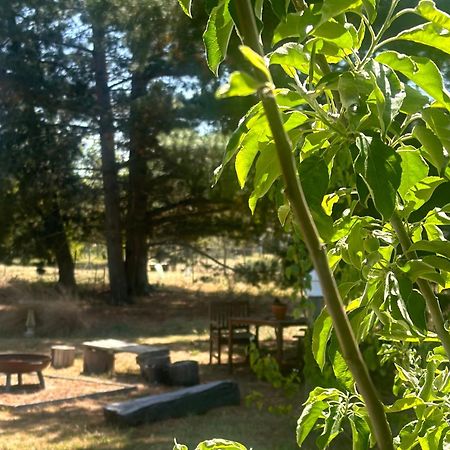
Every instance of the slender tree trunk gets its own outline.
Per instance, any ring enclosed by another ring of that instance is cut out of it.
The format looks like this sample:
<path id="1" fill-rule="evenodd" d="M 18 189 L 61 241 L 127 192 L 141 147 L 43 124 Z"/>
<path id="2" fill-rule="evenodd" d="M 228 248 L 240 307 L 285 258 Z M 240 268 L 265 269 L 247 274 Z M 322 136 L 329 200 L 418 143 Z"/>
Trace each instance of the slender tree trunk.
<path id="1" fill-rule="evenodd" d="M 50 209 L 50 214 L 46 214 L 43 218 L 44 222 L 46 235 L 45 238 L 47 245 L 52 251 L 56 260 L 58 268 L 58 284 L 65 290 L 72 293 L 76 292 L 75 267 L 74 261 L 70 250 L 70 246 L 57 202 L 53 202 Z"/>
<path id="2" fill-rule="evenodd" d="M 129 298 L 127 292 L 125 269 L 123 258 L 121 226 L 120 219 L 120 205 L 118 179 L 115 155 L 114 128 L 112 109 L 108 84 L 108 77 L 106 61 L 105 40 L 105 31 L 104 26 L 93 18 L 92 22 L 93 44 L 93 59 L 95 75 L 97 105 L 99 117 L 99 126 L 101 150 L 103 185 L 104 192 L 105 214 L 106 229 L 105 229 L 107 249 L 109 275 L 111 292 L 111 303 L 116 304 L 129 303 Z"/>
<path id="3" fill-rule="evenodd" d="M 285 191 L 290 203 L 294 217 L 299 227 L 319 278 L 324 295 L 327 310 L 332 320 L 333 325 L 342 354 L 355 380 L 358 391 L 363 398 L 373 434 L 380 450 L 394 450 L 392 434 L 383 405 L 373 384 L 354 335 L 334 278 L 329 266 L 325 247 L 321 242 L 302 189 L 301 182 L 298 177 L 290 140 L 284 129 L 279 109 L 274 96 L 272 88 L 266 87 L 258 92 L 274 139 L 282 174 L 286 187 Z M 264 54 L 259 38 L 253 8 L 250 0 L 240 0 L 235 4 L 244 42 L 263 58 Z M 269 82 L 266 76 L 258 72 L 262 82 Z"/>
<path id="4" fill-rule="evenodd" d="M 126 223 L 126 273 L 129 293 L 133 296 L 146 295 L 148 288 L 147 263 L 148 259 L 147 230 L 146 218 L 148 194 L 146 187 L 146 180 L 148 172 L 147 165 L 147 157 L 148 139 L 147 135 L 148 125 L 143 114 L 141 102 L 146 93 L 146 77 L 138 70 L 132 74 L 131 89 L 131 102 L 129 124 L 130 130 L 129 165 L 129 180 L 128 207 Z"/>

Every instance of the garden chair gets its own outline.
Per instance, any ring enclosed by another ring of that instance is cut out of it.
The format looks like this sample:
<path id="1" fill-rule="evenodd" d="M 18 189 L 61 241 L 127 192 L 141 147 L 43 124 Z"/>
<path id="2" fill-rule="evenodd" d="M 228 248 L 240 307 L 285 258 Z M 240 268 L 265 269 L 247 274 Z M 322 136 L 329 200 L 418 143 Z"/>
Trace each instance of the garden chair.
<path id="1" fill-rule="evenodd" d="M 249 302 L 245 300 L 226 301 L 211 301 L 209 305 L 210 333 L 210 358 L 209 363 L 212 364 L 213 358 L 217 358 L 219 364 L 221 364 L 221 348 L 228 345 L 229 337 L 229 326 L 228 319 L 231 317 L 249 317 Z M 249 325 L 238 325 L 232 329 L 232 337 L 233 345 L 242 345 L 249 346 L 251 342 L 257 343 L 257 335 L 250 332 Z"/>

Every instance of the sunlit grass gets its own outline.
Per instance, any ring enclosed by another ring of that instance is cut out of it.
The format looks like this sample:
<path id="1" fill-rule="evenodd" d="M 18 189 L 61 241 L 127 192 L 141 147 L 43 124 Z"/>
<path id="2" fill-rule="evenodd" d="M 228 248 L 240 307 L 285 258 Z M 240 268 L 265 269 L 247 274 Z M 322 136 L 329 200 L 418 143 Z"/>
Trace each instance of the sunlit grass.
<path id="1" fill-rule="evenodd" d="M 209 365 L 208 320 L 207 303 L 211 298 L 238 295 L 242 292 L 260 294 L 256 289 L 234 286 L 232 291 L 226 281 L 193 283 L 183 273 L 166 272 L 162 278 L 152 271 L 150 275 L 152 283 L 159 286 L 153 294 L 138 301 L 134 306 L 126 308 L 113 308 L 105 306 L 95 293 L 103 290 L 102 284 L 96 286 L 96 290 L 88 290 L 78 299 L 65 299 L 79 309 L 87 325 L 69 335 L 56 335 L 24 339 L 22 323 L 13 334 L 1 334 L 0 351 L 48 352 L 52 344 L 73 344 L 77 350 L 73 367 L 62 369 L 47 368 L 46 374 L 73 377 L 79 376 L 83 369 L 82 352 L 82 341 L 100 338 L 114 338 L 152 345 L 165 345 L 169 347 L 172 362 L 189 359 L 199 361 L 201 382 L 233 378 L 239 382 L 243 401 L 241 407 L 230 407 L 213 410 L 204 415 L 165 421 L 133 428 L 117 428 L 105 422 L 102 411 L 103 404 L 128 398 L 124 394 L 18 411 L 0 410 L 0 450 L 76 450 L 87 449 L 172 450 L 174 438 L 193 449 L 203 439 L 221 437 L 239 441 L 256 450 L 293 450 L 297 448 L 295 441 L 295 424 L 302 398 L 293 399 L 294 414 L 287 416 L 276 416 L 268 412 L 266 406 L 261 410 L 254 405 L 245 405 L 245 396 L 255 390 L 262 391 L 267 404 L 287 401 L 266 383 L 258 381 L 245 364 L 238 364 L 232 376 L 228 373 L 227 366 Z M 34 267 L 0 267 L 0 314 L 15 308 L 26 297 L 28 302 L 55 303 L 46 285 L 55 283 L 56 275 L 49 267 L 43 276 L 38 276 Z M 115 362 L 115 375 L 102 375 L 100 379 L 137 384 L 141 392 L 159 393 L 170 388 L 158 386 L 146 386 L 141 378 L 134 354 L 117 354 Z M 266 294 L 251 298 L 253 306 L 261 312 L 269 311 L 270 296 Z M 273 330 L 262 328 L 260 336 L 265 346 L 273 345 Z M 83 279 L 87 284 L 94 274 L 84 271 Z M 31 286 L 18 280 L 30 281 L 39 284 Z M 80 282 L 80 272 L 76 273 Z"/>

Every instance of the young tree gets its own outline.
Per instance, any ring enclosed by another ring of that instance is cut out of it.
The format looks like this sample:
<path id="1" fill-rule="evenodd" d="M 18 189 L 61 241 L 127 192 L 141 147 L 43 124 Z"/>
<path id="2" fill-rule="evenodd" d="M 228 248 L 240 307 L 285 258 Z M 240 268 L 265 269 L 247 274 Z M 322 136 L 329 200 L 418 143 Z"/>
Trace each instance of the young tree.
<path id="1" fill-rule="evenodd" d="M 83 135 L 83 129 L 71 126 L 72 119 L 81 117 L 79 107 L 74 99 L 80 100 L 84 94 L 83 84 L 73 77 L 70 67 L 70 56 L 53 44 L 62 40 L 68 18 L 65 12 L 68 2 L 63 1 L 44 7 L 42 1 L 35 4 L 23 1 L 1 3 L 1 18 L 0 81 L 2 89 L 0 104 L 0 152 L 2 176 L 2 202 L 5 207 L 2 215 L 3 253 L 8 261 L 17 256 L 27 260 L 34 257 L 46 260 L 56 260 L 59 270 L 59 283 L 66 289 L 75 290 L 74 266 L 68 235 L 75 233 L 74 221 L 76 214 L 71 207 L 81 189 L 80 179 L 76 176 L 72 162 L 79 156 L 78 147 Z"/>
<path id="2" fill-rule="evenodd" d="M 450 101 L 438 68 L 428 57 L 408 55 L 385 49 L 394 42 L 406 41 L 430 46 L 448 54 L 449 15 L 439 10 L 431 0 L 421 0 L 414 8 L 398 9 L 398 1 L 392 1 L 380 27 L 374 27 L 378 4 L 375 0 L 306 2 L 222 0 L 212 8 L 204 36 L 210 69 L 216 73 L 226 54 L 231 34 L 235 28 L 244 45 L 240 49 L 251 70 L 231 73 L 229 84 L 218 92 L 219 97 L 258 95 L 260 102 L 250 109 L 231 139 L 224 158 L 224 165 L 236 156 L 235 166 L 240 183 L 244 185 L 254 164 L 254 189 L 249 201 L 250 209 L 271 189 L 280 192 L 279 219 L 289 230 L 301 233 L 322 283 L 326 306 L 314 328 L 313 350 L 317 363 L 324 368 L 329 340 L 333 371 L 344 390 L 316 388 L 310 395 L 299 422 L 297 440 L 300 446 L 314 427 L 324 430 L 316 442 L 320 448 L 327 448 L 339 432 L 345 417 L 351 427 L 354 448 L 369 448 L 374 439 L 379 449 L 434 448 L 444 448 L 449 438 L 450 419 L 445 406 L 448 396 L 441 392 L 450 353 L 450 337 L 433 287 L 439 290 L 448 287 L 449 249 L 442 227 L 449 223 L 447 199 L 438 204 L 428 202 L 436 188 L 449 182 L 448 129 Z M 409 397 L 386 407 L 380 402 L 357 344 L 372 332 L 391 342 L 394 349 L 398 340 L 424 343 L 432 334 L 426 330 L 425 307 L 440 343 L 428 353 L 423 370 L 418 368 L 421 358 L 398 369 L 398 390 Z M 264 54 L 260 31 L 268 4 L 279 18 L 268 54 Z M 415 416 L 393 441 L 386 413 L 413 409 Z M 421 24 L 393 35 L 386 34 L 392 24 L 406 13 L 420 18 Z M 353 267 L 359 277 L 351 283 L 337 284 L 332 271 L 342 262 Z M 342 165 L 352 175 L 336 192 L 329 192 L 330 180 L 342 174 Z M 269 66 L 281 66 L 287 78 L 281 81 L 287 88 L 276 88 Z M 414 223 L 410 213 L 419 208 L 426 209 L 420 221 Z M 335 203 L 345 207 L 342 217 L 332 217 Z M 190 0 L 178 0 L 185 12 L 190 15 Z M 437 412 L 428 423 L 426 417 Z"/>

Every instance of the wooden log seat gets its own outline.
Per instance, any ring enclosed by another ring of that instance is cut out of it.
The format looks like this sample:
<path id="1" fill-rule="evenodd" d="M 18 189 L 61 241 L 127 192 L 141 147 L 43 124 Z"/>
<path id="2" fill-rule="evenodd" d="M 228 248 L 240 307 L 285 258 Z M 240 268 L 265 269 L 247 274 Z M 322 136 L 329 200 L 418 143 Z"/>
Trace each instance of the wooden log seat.
<path id="1" fill-rule="evenodd" d="M 169 368 L 169 380 L 172 385 L 181 386 L 191 386 L 199 384 L 199 365 L 197 361 L 179 361 L 172 364 Z"/>
<path id="2" fill-rule="evenodd" d="M 135 343 L 126 342 L 114 339 L 105 339 L 101 340 L 83 342 L 83 372 L 86 374 L 99 374 L 103 373 L 114 372 L 114 361 L 116 353 L 133 353 L 138 355 L 145 354 L 151 354 L 160 356 L 164 355 L 169 357 L 169 350 L 167 347 L 148 345 L 143 345 Z"/>
<path id="3" fill-rule="evenodd" d="M 136 361 L 140 368 L 142 377 L 149 383 L 169 383 L 169 376 L 170 356 L 167 351 L 156 351 L 152 352 L 148 352 L 140 354 L 136 357 Z"/>
<path id="4" fill-rule="evenodd" d="M 75 346 L 59 345 L 55 345 L 51 347 L 52 367 L 57 368 L 63 368 L 72 366 L 74 362 L 75 356 Z"/>
<path id="5" fill-rule="evenodd" d="M 107 405 L 103 409 L 105 418 L 110 421 L 120 425 L 136 425 L 185 416 L 195 414 L 202 414 L 214 408 L 225 406 L 240 405 L 240 393 L 238 384 L 233 381 L 217 381 L 186 388 L 162 394 L 144 397 Z"/>

